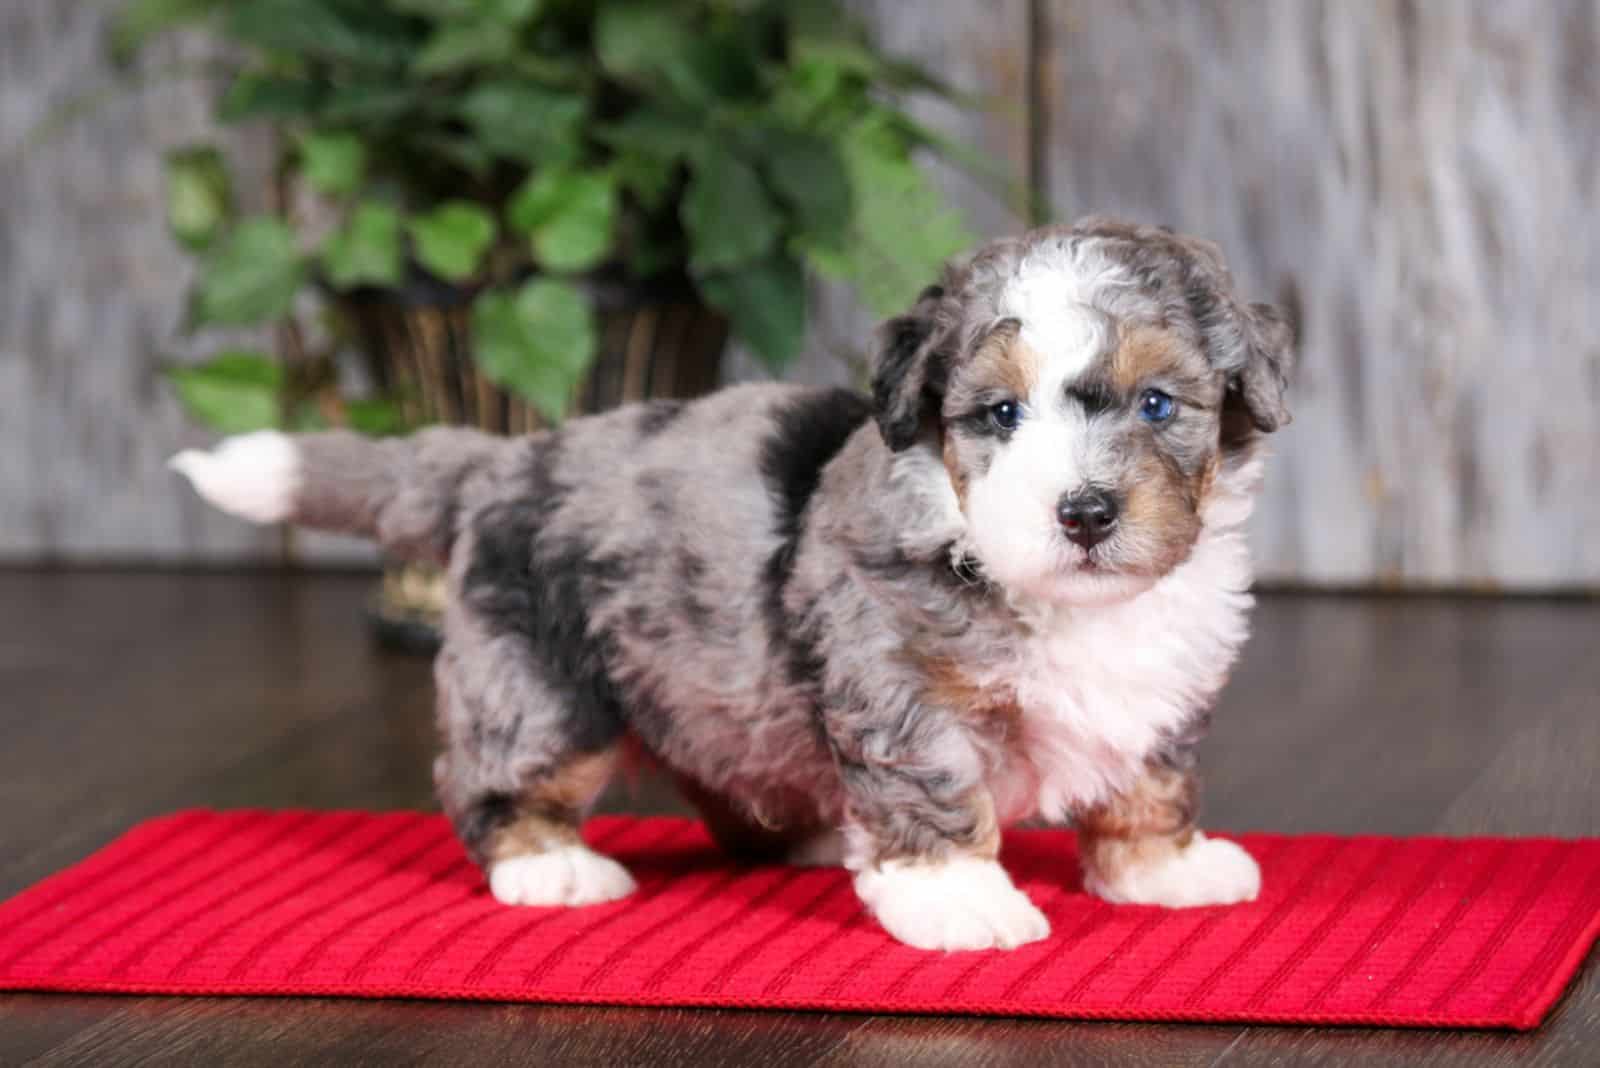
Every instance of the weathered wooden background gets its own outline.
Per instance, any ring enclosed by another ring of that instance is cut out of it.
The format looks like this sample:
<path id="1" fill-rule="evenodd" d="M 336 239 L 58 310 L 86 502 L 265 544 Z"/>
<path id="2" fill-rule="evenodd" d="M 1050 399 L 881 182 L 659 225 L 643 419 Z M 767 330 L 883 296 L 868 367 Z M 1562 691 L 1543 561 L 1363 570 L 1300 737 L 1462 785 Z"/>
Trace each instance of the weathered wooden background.
<path id="1" fill-rule="evenodd" d="M 1304 357 L 1295 385 L 1296 422 L 1282 437 L 1256 530 L 1264 578 L 1327 585 L 1407 584 L 1528 589 L 1600 588 L 1600 33 L 1600 4 L 1590 0 L 1015 0 L 930 4 L 880 0 L 867 6 L 890 46 L 934 63 L 953 81 L 1002 101 L 981 118 L 929 104 L 924 117 L 1041 185 L 1059 217 L 1110 210 L 1202 233 L 1221 241 L 1245 286 L 1264 299 L 1294 295 L 1303 316 Z M 105 4 L 91 0 L 0 0 L 0 559 L 215 561 L 274 557 L 280 541 L 200 509 L 160 467 L 165 454 L 202 436 L 186 424 L 155 373 L 159 363 L 194 351 L 176 332 L 188 267 L 162 227 L 161 151 L 206 133 L 205 86 L 158 83 L 120 95 L 45 145 L 27 144 L 26 133 L 54 104 L 111 80 L 99 50 Z M 819 292 L 811 350 L 791 376 L 809 381 L 845 381 L 871 322 L 845 295 Z M 945 171 L 939 176 L 981 235 L 1016 229 L 1023 221 L 969 180 Z M 310 560 L 350 559 L 348 547 L 302 541 L 295 554 Z M 747 359 L 733 358 L 730 377 L 756 374 Z M 178 46 L 148 66 L 182 57 Z"/>

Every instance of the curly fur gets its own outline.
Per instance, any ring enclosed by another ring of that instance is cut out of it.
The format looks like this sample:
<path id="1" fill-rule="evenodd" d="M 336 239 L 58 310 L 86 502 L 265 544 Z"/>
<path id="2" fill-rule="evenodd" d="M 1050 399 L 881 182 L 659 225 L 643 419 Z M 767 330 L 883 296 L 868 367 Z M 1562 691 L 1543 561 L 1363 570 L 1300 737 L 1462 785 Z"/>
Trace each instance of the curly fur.
<path id="1" fill-rule="evenodd" d="M 991 893 L 992 915 L 968 903 L 934 916 L 951 886 L 1011 886 L 994 861 L 1001 827 L 1018 819 L 1084 817 L 1091 885 L 1143 900 L 1217 862 L 1198 897 L 1230 901 L 1253 892 L 1239 857 L 1222 847 L 1182 852 L 1193 839 L 1192 745 L 1245 637 L 1251 575 L 1244 528 L 1260 476 L 1259 436 L 1288 420 L 1282 397 L 1291 355 L 1287 330 L 1272 310 L 1239 300 L 1215 247 L 1159 229 L 1095 218 L 986 246 L 879 331 L 871 395 L 770 385 L 733 387 L 692 403 L 628 407 L 515 441 L 444 429 L 381 444 L 340 433 L 297 436 L 266 446 L 278 483 L 240 495 L 215 488 L 258 473 L 188 458 L 200 490 L 219 502 L 272 500 L 297 521 L 376 536 L 393 550 L 448 560 L 452 594 L 437 672 L 443 752 L 436 767 L 440 799 L 469 849 L 493 869 L 511 901 L 604 901 L 632 884 L 574 849 L 574 830 L 629 736 L 714 805 L 727 841 L 823 840 L 840 831 L 863 896 L 899 937 L 944 949 L 1019 944 L 1043 932 L 1020 894 Z M 1116 531 L 1090 549 L 1071 543 L 1057 526 L 1057 501 L 1089 486 L 1122 502 Z M 1140 392 L 1155 385 L 1177 398 L 1177 415 L 1159 428 L 1138 417 Z M 987 414 L 1000 399 L 1020 405 L 1021 424 L 1000 429 Z M 558 872 L 563 884 L 541 893 L 541 872 Z M 1192 885 L 1167 903 L 1198 904 Z M 518 859 L 565 850 L 543 865 Z"/>

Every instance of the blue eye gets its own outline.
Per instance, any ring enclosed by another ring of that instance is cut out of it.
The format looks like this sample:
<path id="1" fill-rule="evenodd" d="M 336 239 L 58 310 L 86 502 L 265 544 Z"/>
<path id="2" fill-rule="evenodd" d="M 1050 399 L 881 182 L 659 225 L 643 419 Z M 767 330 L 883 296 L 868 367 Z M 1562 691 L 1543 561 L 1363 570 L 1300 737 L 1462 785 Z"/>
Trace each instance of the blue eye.
<path id="1" fill-rule="evenodd" d="M 993 424 L 1002 431 L 1010 431 L 1015 429 L 1021 420 L 1021 407 L 1015 401 L 1007 400 L 996 403 L 989 408 L 989 415 Z"/>
<path id="2" fill-rule="evenodd" d="M 1176 412 L 1176 403 L 1171 396 L 1159 390 L 1147 389 L 1141 395 L 1139 405 L 1139 415 L 1146 421 L 1159 424 L 1168 421 Z"/>

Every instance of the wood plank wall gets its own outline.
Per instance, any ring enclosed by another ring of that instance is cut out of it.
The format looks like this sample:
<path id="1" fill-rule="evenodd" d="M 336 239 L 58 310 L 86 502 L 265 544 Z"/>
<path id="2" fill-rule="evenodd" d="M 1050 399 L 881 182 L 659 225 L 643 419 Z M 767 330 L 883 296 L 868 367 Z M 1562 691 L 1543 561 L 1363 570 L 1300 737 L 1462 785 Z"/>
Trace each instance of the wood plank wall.
<path id="1" fill-rule="evenodd" d="M 87 0 L 0 0 L 0 556 L 15 560 L 149 559 L 169 562 L 269 556 L 277 551 L 278 537 L 208 513 L 161 466 L 174 444 L 203 439 L 188 427 L 156 371 L 161 362 L 197 351 L 177 331 L 191 267 L 165 232 L 162 170 L 164 150 L 208 135 L 205 85 L 157 79 L 155 72 L 190 63 L 204 51 L 203 42 L 175 42 L 152 54 L 144 68 L 151 79 L 138 92 L 121 91 L 106 66 L 102 45 L 107 5 Z M 92 114 L 42 141 L 29 135 L 55 109 L 84 94 L 100 95 Z M 260 159 L 259 146 L 238 142 L 245 159 Z"/>
<path id="2" fill-rule="evenodd" d="M 1435 584 L 1529 588 L 1600 586 L 1600 226 L 1600 6 L 1588 0 L 1148 0 L 1114 3 L 1048 2 L 1048 186 L 1061 213 L 1106 209 L 1169 222 L 1219 240 L 1246 286 L 1269 297 L 1293 290 L 1303 313 L 1303 363 L 1293 393 L 1297 420 L 1282 438 L 1255 538 L 1265 575 L 1313 583 Z"/>
<path id="3" fill-rule="evenodd" d="M 1293 426 L 1282 435 L 1255 529 L 1263 577 L 1290 583 L 1551 590 L 1600 587 L 1600 241 L 1600 5 L 1590 0 L 992 0 L 934 4 L 861 0 L 889 47 L 927 60 L 954 82 L 1003 102 L 987 115 L 926 103 L 921 117 L 1044 187 L 1057 218 L 1104 210 L 1171 224 L 1218 239 L 1252 294 L 1297 302 L 1305 331 Z M 206 133 L 203 85 L 156 84 L 122 95 L 45 146 L 26 144 L 25 133 L 52 104 L 110 79 L 98 49 L 105 5 L 97 0 L 0 0 L 0 446 L 0 559 L 213 561 L 278 557 L 281 542 L 201 510 L 159 466 L 171 449 L 196 439 L 155 374 L 160 361 L 195 351 L 176 331 L 188 268 L 161 225 L 160 151 Z M 871 320 L 845 293 L 824 286 L 814 300 L 812 342 L 788 377 L 818 383 L 852 380 Z M 982 236 L 1012 231 L 1025 220 L 970 180 L 943 167 L 936 176 Z M 302 542 L 294 555 L 311 561 L 350 560 L 348 547 Z M 760 375 L 747 357 L 732 354 L 729 378 Z M 184 56 L 183 42 L 149 66 Z"/>

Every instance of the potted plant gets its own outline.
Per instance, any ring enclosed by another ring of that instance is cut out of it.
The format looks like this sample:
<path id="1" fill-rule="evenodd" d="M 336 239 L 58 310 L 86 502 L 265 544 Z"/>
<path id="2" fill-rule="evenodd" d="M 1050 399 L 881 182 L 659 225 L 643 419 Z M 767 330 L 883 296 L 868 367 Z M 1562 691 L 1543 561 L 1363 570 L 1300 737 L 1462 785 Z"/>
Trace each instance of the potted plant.
<path id="1" fill-rule="evenodd" d="M 222 123 L 268 123 L 277 147 L 273 212 L 240 217 L 227 160 L 215 145 L 191 145 L 169 155 L 169 212 L 173 234 L 201 260 L 187 321 L 195 329 L 274 326 L 277 352 L 232 348 L 169 375 L 193 415 L 219 430 L 340 425 L 380 434 L 445 420 L 513 434 L 626 400 L 701 392 L 715 385 L 723 342 L 730 332 L 775 369 L 793 359 L 804 339 L 808 272 L 853 283 L 871 308 L 886 314 L 902 308 L 968 238 L 913 163 L 918 149 L 950 149 L 900 110 L 906 93 L 945 91 L 921 68 L 880 55 L 865 30 L 832 0 L 136 0 L 122 8 L 113 41 L 124 54 L 178 25 L 205 24 L 224 48 L 227 76 L 215 110 Z M 365 388 L 352 391 L 339 359 L 354 351 L 365 361 Z M 396 571 L 385 584 L 392 597 L 420 584 Z M 390 605 L 385 612 L 426 622 L 430 609 Z"/>

